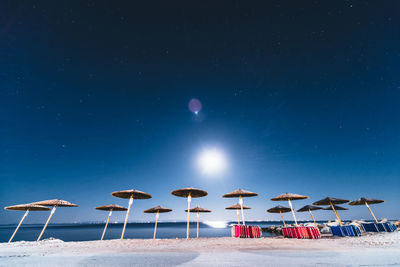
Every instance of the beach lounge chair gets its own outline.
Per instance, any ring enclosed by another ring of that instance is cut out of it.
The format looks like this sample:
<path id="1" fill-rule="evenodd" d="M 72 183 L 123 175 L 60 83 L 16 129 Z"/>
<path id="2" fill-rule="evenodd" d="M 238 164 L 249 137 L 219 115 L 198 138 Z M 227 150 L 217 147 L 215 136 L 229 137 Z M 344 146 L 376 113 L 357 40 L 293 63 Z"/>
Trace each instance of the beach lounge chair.
<path id="1" fill-rule="evenodd" d="M 388 232 L 392 232 L 393 231 L 392 228 L 391 228 L 389 223 L 382 223 L 382 224 L 384 227 L 387 233 Z"/>
<path id="2" fill-rule="evenodd" d="M 351 234 L 349 232 L 347 227 L 345 226 L 341 226 L 341 229 L 345 236 L 351 236 Z"/>
<path id="3" fill-rule="evenodd" d="M 284 232 L 284 237 L 293 238 L 297 238 L 297 234 L 295 230 L 294 231 L 293 227 L 284 227 L 283 229 L 282 227 L 283 234 Z"/>
<path id="4" fill-rule="evenodd" d="M 362 234 L 361 230 L 356 226 L 355 225 L 351 225 L 351 226 L 353 229 L 355 236 L 361 236 Z"/>
<path id="5" fill-rule="evenodd" d="M 321 234 L 318 228 L 314 227 L 308 227 L 309 230 L 313 233 L 313 237 L 316 238 L 321 238 Z"/>
<path id="6" fill-rule="evenodd" d="M 352 237 L 356 236 L 356 234 L 352 225 L 348 225 L 346 226 L 345 226 L 349 234 L 349 236 L 353 236 Z"/>
<path id="7" fill-rule="evenodd" d="M 395 225 L 392 223 L 388 223 L 393 232 L 396 231 L 397 231 L 397 229 L 396 225 Z"/>
<path id="8" fill-rule="evenodd" d="M 375 223 L 363 223 L 362 225 L 365 230 L 365 232 L 379 232 L 379 231 Z"/>
<path id="9" fill-rule="evenodd" d="M 250 234 L 250 238 L 260 238 L 261 236 L 261 231 L 259 226 L 249 226 Z"/>
<path id="10" fill-rule="evenodd" d="M 284 237 L 302 239 L 315 239 L 320 238 L 320 234 L 317 228 L 310 226 L 306 227 L 299 226 L 295 227 L 283 227 L 282 229 L 282 233 Z"/>
<path id="11" fill-rule="evenodd" d="M 255 226 L 239 225 L 233 225 L 231 229 L 232 237 L 243 238 L 260 238 L 261 236 L 261 231 L 259 226 Z"/>
<path id="12" fill-rule="evenodd" d="M 383 224 L 384 223 L 376 223 L 376 226 L 379 232 L 387 232 Z"/>
<path id="13" fill-rule="evenodd" d="M 333 236 L 338 236 L 342 237 L 346 236 L 344 232 L 343 234 L 342 228 L 339 226 L 331 226 L 330 229 Z"/>
<path id="14" fill-rule="evenodd" d="M 382 223 L 387 233 L 388 232 L 393 232 L 393 230 L 391 226 L 390 227 L 390 223 Z"/>

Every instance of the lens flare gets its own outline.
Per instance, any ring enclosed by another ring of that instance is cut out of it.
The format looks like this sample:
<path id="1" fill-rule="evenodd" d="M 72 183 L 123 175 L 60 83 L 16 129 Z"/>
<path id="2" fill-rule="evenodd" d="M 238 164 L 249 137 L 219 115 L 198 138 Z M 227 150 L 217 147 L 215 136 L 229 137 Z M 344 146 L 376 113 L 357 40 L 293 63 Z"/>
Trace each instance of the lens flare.
<path id="1" fill-rule="evenodd" d="M 198 115 L 202 108 L 202 104 L 201 104 L 200 100 L 199 100 L 195 98 L 194 98 L 192 99 L 191 99 L 188 105 L 190 111 L 194 113 L 196 115 Z"/>

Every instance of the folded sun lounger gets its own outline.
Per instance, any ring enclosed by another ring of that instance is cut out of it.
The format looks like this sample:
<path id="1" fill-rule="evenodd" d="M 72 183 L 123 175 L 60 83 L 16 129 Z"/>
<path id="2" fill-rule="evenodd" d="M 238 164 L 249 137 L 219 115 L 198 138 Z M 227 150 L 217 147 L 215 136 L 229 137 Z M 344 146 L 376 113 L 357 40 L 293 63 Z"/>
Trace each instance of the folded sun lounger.
<path id="1" fill-rule="evenodd" d="M 283 236 L 288 238 L 307 239 L 315 239 L 320 238 L 320 234 L 319 230 L 315 227 L 310 226 L 308 227 L 299 226 L 295 227 L 284 227 L 282 228 L 282 232 Z"/>
<path id="2" fill-rule="evenodd" d="M 354 231 L 356 237 L 357 236 L 361 236 L 362 234 L 361 230 L 356 226 L 355 225 L 351 225 Z"/>
<path id="3" fill-rule="evenodd" d="M 338 236 L 343 237 L 347 235 L 343 232 L 341 227 L 339 226 L 331 226 L 330 229 L 333 236 Z"/>
<path id="4" fill-rule="evenodd" d="M 362 225 L 364 228 L 366 233 L 367 232 L 379 232 L 379 231 L 375 223 L 363 223 Z"/>
<path id="5" fill-rule="evenodd" d="M 259 226 L 255 226 L 239 225 L 233 225 L 231 229 L 232 237 L 241 238 L 260 238 L 261 236 L 261 230 Z"/>
<path id="6" fill-rule="evenodd" d="M 377 223 L 375 224 L 379 232 L 387 232 L 383 224 L 384 223 Z"/>

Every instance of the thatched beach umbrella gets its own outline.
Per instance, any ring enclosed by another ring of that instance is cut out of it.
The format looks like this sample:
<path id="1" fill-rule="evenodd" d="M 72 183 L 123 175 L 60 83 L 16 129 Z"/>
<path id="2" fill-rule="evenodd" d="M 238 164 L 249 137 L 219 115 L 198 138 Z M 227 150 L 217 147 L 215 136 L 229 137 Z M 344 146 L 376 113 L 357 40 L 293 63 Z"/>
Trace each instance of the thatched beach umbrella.
<path id="1" fill-rule="evenodd" d="M 109 221 L 110 218 L 112 214 L 112 211 L 125 211 L 128 209 L 126 208 L 115 204 L 111 204 L 109 205 L 101 206 L 94 208 L 97 210 L 109 211 L 109 214 L 107 219 L 106 224 L 101 237 L 101 240 L 103 240 Z"/>
<path id="2" fill-rule="evenodd" d="M 64 200 L 56 199 L 52 199 L 54 200 L 48 200 L 31 203 L 32 204 L 36 205 L 40 205 L 52 207 L 51 213 L 50 214 L 39 236 L 37 240 L 39 242 L 45 230 L 57 207 L 77 207 L 78 205 L 72 203 Z"/>
<path id="3" fill-rule="evenodd" d="M 6 210 L 12 210 L 25 211 L 25 212 L 17 227 L 13 233 L 11 237 L 8 242 L 9 243 L 11 243 L 14 237 L 21 225 L 24 220 L 30 211 L 46 211 L 51 209 L 49 208 L 44 206 L 31 204 L 19 204 L 21 205 L 17 205 L 5 207 Z"/>
<path id="4" fill-rule="evenodd" d="M 225 208 L 225 209 L 230 210 L 236 210 L 237 215 L 238 219 L 238 223 L 240 226 L 240 216 L 239 209 L 240 211 L 242 206 L 238 203 L 236 204 L 235 204 L 231 206 Z M 251 209 L 251 208 L 247 206 L 243 206 L 243 210 L 247 209 Z"/>
<path id="5" fill-rule="evenodd" d="M 312 213 L 312 210 L 319 210 L 323 208 L 320 207 L 311 205 L 307 205 L 305 206 L 304 206 L 298 210 L 296 211 L 299 212 L 307 212 L 307 210 L 310 214 L 314 222 L 316 228 L 318 229 L 318 226 L 316 222 Z"/>
<path id="6" fill-rule="evenodd" d="M 349 202 L 349 200 L 336 198 L 328 197 L 325 198 L 320 200 L 313 203 L 313 205 L 324 206 L 329 206 L 332 208 L 330 209 L 334 211 L 336 218 L 337 218 L 340 225 L 344 225 L 343 224 L 336 210 L 334 205 L 337 204 L 343 204 Z"/>
<path id="7" fill-rule="evenodd" d="M 347 210 L 349 209 L 341 206 L 335 205 L 332 206 L 328 206 L 330 207 L 323 208 L 323 210 L 337 210 L 335 211 L 340 210 Z"/>
<path id="8" fill-rule="evenodd" d="M 221 197 L 226 198 L 239 198 L 239 203 L 241 207 L 242 221 L 243 225 L 245 225 L 245 221 L 243 209 L 243 197 L 250 197 L 259 196 L 257 195 L 259 194 L 248 191 L 240 189 L 239 189 L 227 194 L 226 194 Z"/>
<path id="9" fill-rule="evenodd" d="M 208 194 L 206 191 L 198 189 L 193 188 L 189 187 L 191 188 L 184 188 L 172 191 L 171 194 L 175 196 L 188 198 L 187 199 L 188 205 L 188 210 L 190 210 L 191 197 L 195 198 L 207 196 Z M 189 237 L 189 227 L 190 211 L 187 216 L 187 240 Z"/>
<path id="10" fill-rule="evenodd" d="M 189 212 L 187 211 L 189 210 L 185 210 L 185 212 L 191 213 L 197 213 L 197 238 L 199 238 L 199 213 L 201 212 L 205 213 L 203 212 L 211 212 L 211 210 L 205 209 L 198 206 L 195 207 L 190 209 Z"/>
<path id="11" fill-rule="evenodd" d="M 276 197 L 271 199 L 273 201 L 288 201 L 290 207 L 295 223 L 296 226 L 298 226 L 297 222 L 293 208 L 291 201 L 292 200 L 298 200 L 307 199 L 310 197 L 301 195 L 289 193 L 284 193 L 286 194 L 282 194 Z"/>
<path id="12" fill-rule="evenodd" d="M 286 226 L 285 221 L 283 217 L 282 213 L 290 212 L 291 210 L 290 208 L 281 206 L 277 205 L 279 206 L 276 206 L 267 210 L 267 212 L 272 213 L 279 213 L 281 216 L 283 223 L 284 226 Z"/>
<path id="13" fill-rule="evenodd" d="M 170 212 L 173 210 L 171 209 L 159 206 L 157 206 L 150 209 L 144 211 L 144 213 L 156 213 L 156 219 L 154 232 L 153 237 L 154 240 L 156 237 L 157 226 L 159 217 L 159 213 L 165 213 Z"/>
<path id="14" fill-rule="evenodd" d="M 358 199 L 349 203 L 349 205 L 365 205 L 369 210 L 372 216 L 376 222 L 377 224 L 378 222 L 378 220 L 376 218 L 369 205 L 372 204 L 377 204 L 385 202 L 385 200 L 374 199 L 362 197 Z"/>
<path id="15" fill-rule="evenodd" d="M 151 195 L 144 192 L 138 190 L 130 189 L 131 190 L 126 190 L 118 191 L 111 193 L 112 196 L 120 198 L 129 199 L 129 203 L 126 215 L 122 232 L 121 237 L 122 240 L 124 237 L 126 226 L 131 207 L 133 203 L 133 199 L 149 199 L 153 197 Z"/>

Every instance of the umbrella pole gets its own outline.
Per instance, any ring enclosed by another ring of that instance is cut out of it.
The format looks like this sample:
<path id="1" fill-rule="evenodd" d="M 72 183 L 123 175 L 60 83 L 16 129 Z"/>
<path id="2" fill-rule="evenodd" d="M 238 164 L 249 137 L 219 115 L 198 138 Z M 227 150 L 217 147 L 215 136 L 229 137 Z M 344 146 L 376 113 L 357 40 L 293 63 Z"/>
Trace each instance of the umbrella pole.
<path id="1" fill-rule="evenodd" d="M 156 218 L 155 226 L 153 238 L 154 240 L 156 237 L 157 227 L 159 216 L 159 212 L 157 209 Z"/>
<path id="2" fill-rule="evenodd" d="M 189 227 L 190 211 L 190 205 L 191 199 L 191 195 L 189 192 L 188 199 L 188 207 L 187 222 L 187 237 L 185 238 L 189 239 Z"/>
<path id="3" fill-rule="evenodd" d="M 245 221 L 243 209 L 243 200 L 242 196 L 239 197 L 239 201 L 241 208 L 242 220 L 242 224 L 245 225 Z"/>
<path id="4" fill-rule="evenodd" d="M 121 235 L 121 239 L 125 238 L 124 237 L 126 226 L 128 219 L 128 218 L 130 211 L 133 201 L 133 196 L 132 194 L 129 200 L 129 203 L 128 208 L 125 219 L 122 233 Z"/>
<path id="5" fill-rule="evenodd" d="M 281 210 L 280 213 L 283 223 L 283 226 L 286 227 L 286 226 Z"/>
<path id="6" fill-rule="evenodd" d="M 309 212 L 312 218 L 317 229 L 318 229 L 317 223 L 316 222 L 310 209 L 309 208 Z"/>
<path id="7" fill-rule="evenodd" d="M 22 223 L 28 214 L 29 213 L 29 209 L 27 209 L 24 214 L 17 227 L 13 233 L 11 237 L 8 242 L 9 243 L 11 243 L 12 240 L 20 227 Z"/>
<path id="8" fill-rule="evenodd" d="M 197 211 L 197 240 L 199 237 L 199 211 Z"/>
<path id="9" fill-rule="evenodd" d="M 294 220 L 296 226 L 298 226 L 298 225 L 295 215 L 292 205 L 291 201 L 292 200 L 288 199 L 289 207 L 290 205 L 291 210 Z"/>
<path id="10" fill-rule="evenodd" d="M 339 224 L 342 226 L 343 224 L 339 216 L 332 203 L 330 201 L 330 205 L 335 214 L 337 219 L 338 219 Z"/>
<path id="11" fill-rule="evenodd" d="M 239 209 L 236 209 L 237 213 L 236 211 L 237 214 L 238 220 L 238 225 L 240 225 L 240 216 Z"/>
<path id="12" fill-rule="evenodd" d="M 378 223 L 378 221 L 372 211 L 370 207 L 366 201 L 365 204 L 367 208 L 368 208 L 376 223 Z"/>
<path id="13" fill-rule="evenodd" d="M 110 217 L 111 217 L 112 213 L 112 209 L 111 209 L 108 216 L 105 226 L 105 227 L 102 234 L 101 239 L 102 241 L 106 232 Z"/>
<path id="14" fill-rule="evenodd" d="M 53 207 L 47 221 L 46 221 L 45 225 L 42 230 L 37 240 L 37 241 L 41 241 L 40 240 L 45 230 L 46 229 L 49 222 L 55 212 L 56 208 L 56 206 L 53 206 Z"/>

